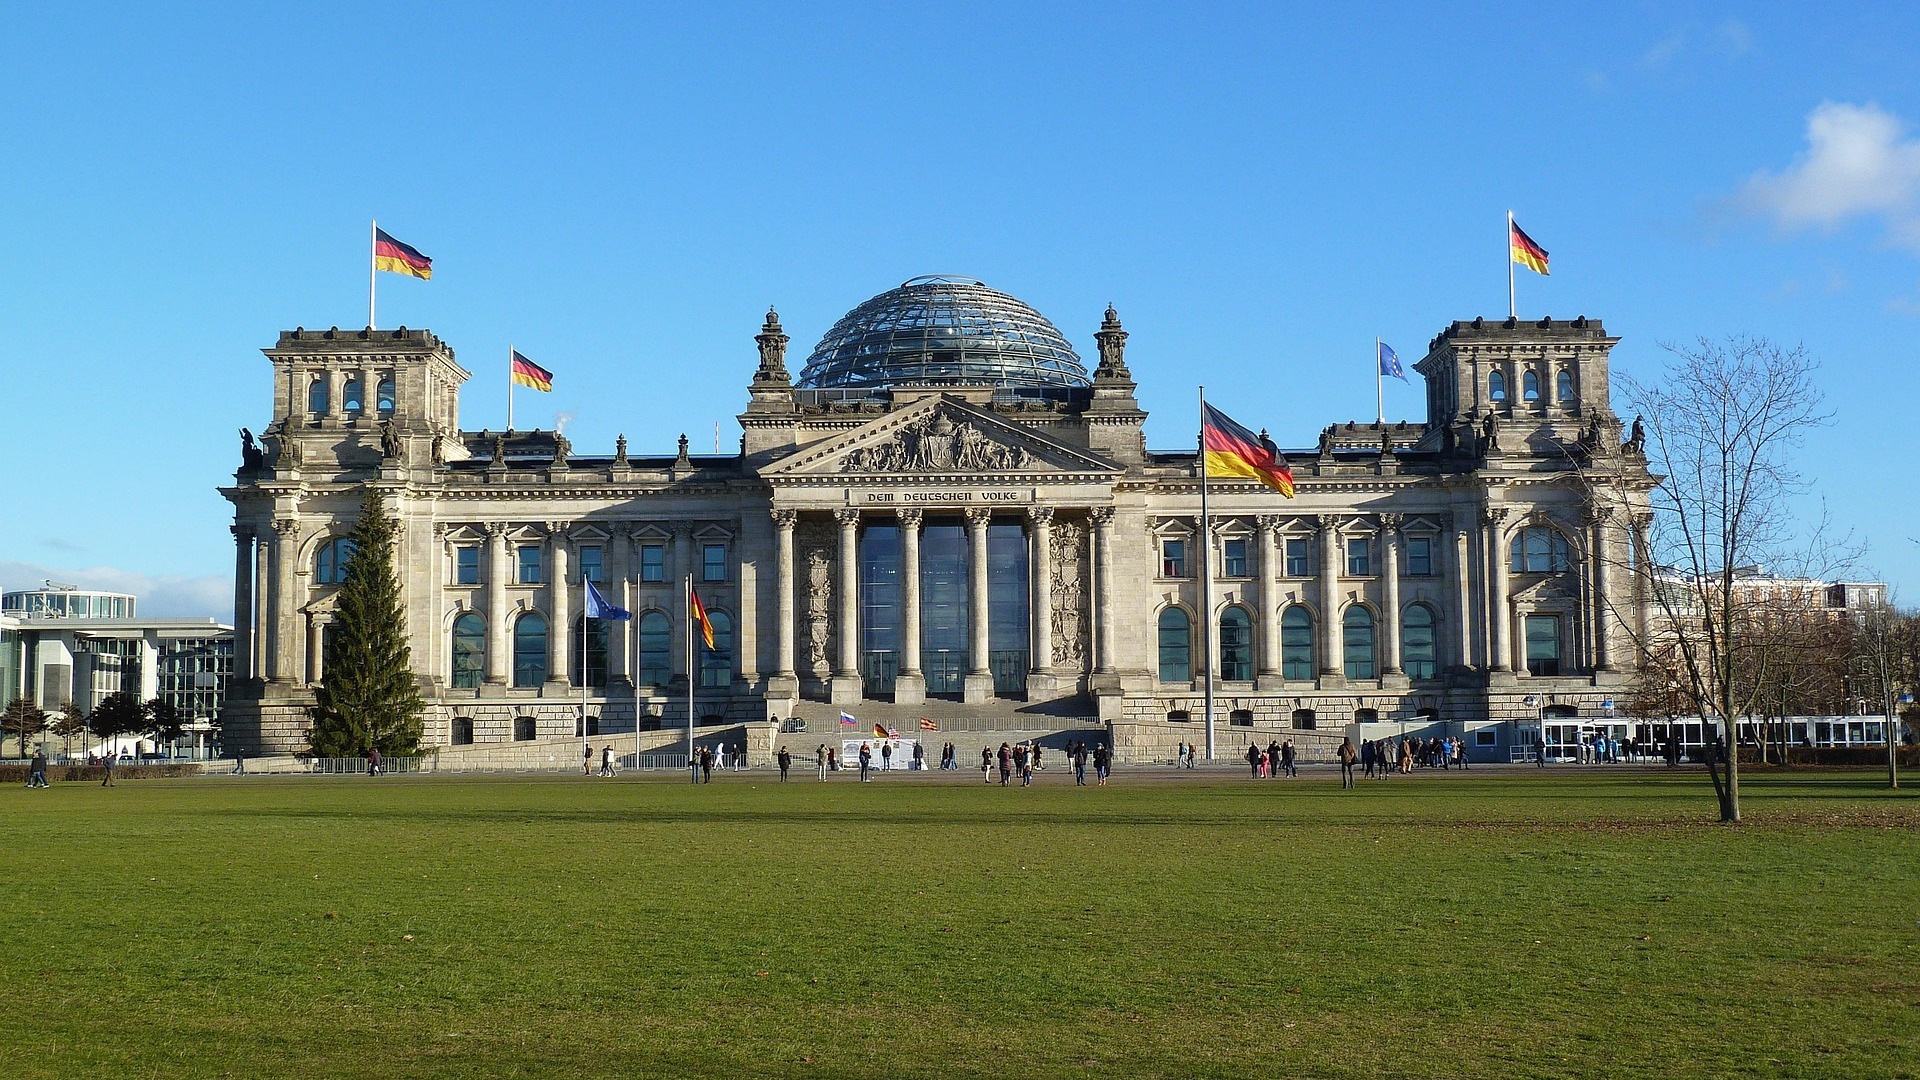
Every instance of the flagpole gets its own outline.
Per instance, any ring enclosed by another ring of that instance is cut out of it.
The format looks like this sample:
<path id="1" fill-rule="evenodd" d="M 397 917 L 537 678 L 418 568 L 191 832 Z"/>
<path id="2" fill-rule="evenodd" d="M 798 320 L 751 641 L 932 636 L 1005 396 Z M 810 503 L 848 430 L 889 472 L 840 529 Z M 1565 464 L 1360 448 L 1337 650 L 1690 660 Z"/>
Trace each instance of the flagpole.
<path id="1" fill-rule="evenodd" d="M 1380 340 L 1376 335 L 1375 344 L 1374 366 L 1376 370 L 1377 422 L 1384 426 L 1384 398 L 1383 383 L 1384 375 Z"/>
<path id="2" fill-rule="evenodd" d="M 1517 318 L 1517 305 L 1515 295 L 1515 282 L 1514 261 L 1512 255 L 1513 225 L 1513 214 L 1510 209 L 1506 214 L 1507 222 L 1507 266 L 1509 282 L 1509 318 Z"/>
<path id="3" fill-rule="evenodd" d="M 627 668 L 628 681 L 633 697 L 633 714 L 635 745 L 635 768 L 639 769 L 641 748 L 639 713 L 638 633 L 637 620 L 630 618 L 627 628 L 629 654 Z M 620 563 L 623 567 L 623 607 L 631 614 L 635 609 L 632 599 L 634 587 L 630 577 L 631 569 L 624 556 Z"/>
<path id="4" fill-rule="evenodd" d="M 587 717 L 588 707 L 588 654 L 590 650 L 591 626 L 591 616 L 587 614 L 587 580 L 583 572 L 581 607 L 582 612 L 580 646 L 582 657 L 580 668 L 581 699 L 580 704 L 580 729 L 583 742 L 583 756 L 587 763 L 587 772 L 591 772 L 590 745 L 587 741 L 588 733 Z"/>
<path id="5" fill-rule="evenodd" d="M 1201 426 L 1198 446 L 1201 501 L 1201 525 L 1199 541 L 1199 568 L 1202 580 L 1202 657 L 1204 665 L 1204 709 L 1206 758 L 1211 762 L 1217 758 L 1214 721 L 1213 624 L 1212 614 L 1213 596 L 1210 556 L 1210 517 L 1208 494 L 1205 437 L 1206 409 L 1203 386 L 1199 386 L 1199 397 Z"/>
<path id="6" fill-rule="evenodd" d="M 694 665 L 691 571 L 684 578 L 684 592 L 682 608 L 686 623 L 686 659 L 688 694 L 687 745 L 691 783 L 698 783 L 698 772 L 694 760 L 694 705 L 697 680 Z"/>
<path id="7" fill-rule="evenodd" d="M 368 327 L 371 331 L 375 326 L 377 268 L 375 260 L 377 245 L 377 219 L 370 219 L 369 278 L 369 310 Z"/>
<path id="8" fill-rule="evenodd" d="M 512 358 L 514 354 L 514 347 L 510 342 L 509 347 L 507 420 L 507 431 L 511 432 L 514 426 L 513 413 L 513 367 Z"/>

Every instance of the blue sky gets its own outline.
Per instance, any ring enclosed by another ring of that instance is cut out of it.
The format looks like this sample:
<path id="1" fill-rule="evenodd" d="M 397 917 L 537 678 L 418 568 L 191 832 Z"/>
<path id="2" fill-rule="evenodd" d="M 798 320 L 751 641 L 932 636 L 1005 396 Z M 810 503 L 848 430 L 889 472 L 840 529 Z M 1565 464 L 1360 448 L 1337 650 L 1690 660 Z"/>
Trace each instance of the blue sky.
<path id="1" fill-rule="evenodd" d="M 368 217 L 436 259 L 431 283 L 382 275 L 379 322 L 433 328 L 477 375 L 461 401 L 465 427 L 503 425 L 502 359 L 509 341 L 558 374 L 555 394 L 519 397 L 520 427 L 567 422 L 578 454 L 607 453 L 623 431 L 637 452 L 668 452 L 684 430 L 697 450 L 734 445 L 761 314 L 777 304 L 799 359 L 838 316 L 865 298 L 924 272 L 969 275 L 1032 303 L 1088 356 L 1103 307 L 1118 305 L 1155 448 L 1191 445 L 1194 383 L 1287 446 L 1310 446 L 1324 423 L 1372 417 L 1371 339 L 1381 335 L 1411 363 L 1449 319 L 1505 315 L 1505 210 L 1552 252 L 1553 277 L 1520 276 L 1521 315 L 1598 316 L 1619 337 L 1616 370 L 1653 375 L 1662 343 L 1743 332 L 1803 345 L 1820 360 L 1834 420 L 1799 456 L 1835 519 L 1871 544 L 1865 567 L 1920 600 L 1920 519 L 1905 498 L 1920 300 L 1920 6 L 1684 4 L 1533 4 L 1347 5 L 1336 15 L 1257 5 L 782 5 L 350 6 L 10 6 L 0 18 L 0 581 L 12 589 L 53 577 L 142 592 L 149 614 L 230 614 L 230 509 L 214 490 L 239 462 L 236 429 L 269 421 L 267 347 L 281 328 L 365 324 Z M 1391 384 L 1388 416 L 1418 419 L 1421 391 Z"/>

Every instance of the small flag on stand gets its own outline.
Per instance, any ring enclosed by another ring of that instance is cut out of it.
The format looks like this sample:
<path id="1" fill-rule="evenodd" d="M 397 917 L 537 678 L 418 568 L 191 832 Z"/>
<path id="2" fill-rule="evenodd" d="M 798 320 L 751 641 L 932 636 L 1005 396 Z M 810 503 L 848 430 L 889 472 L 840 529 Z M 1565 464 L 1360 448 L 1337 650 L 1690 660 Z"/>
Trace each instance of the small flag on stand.
<path id="1" fill-rule="evenodd" d="M 532 362 L 516 351 L 511 351 L 511 379 L 513 383 L 544 392 L 551 392 L 553 376 L 551 372 Z"/>
<path id="2" fill-rule="evenodd" d="M 1510 244 L 1512 261 L 1544 276 L 1549 276 L 1549 261 L 1548 252 L 1529 237 L 1518 225 L 1510 220 Z"/>
<path id="3" fill-rule="evenodd" d="M 858 721 L 850 714 L 842 712 L 839 717 L 839 722 L 841 726 L 854 727 L 858 727 Z"/>
<path id="4" fill-rule="evenodd" d="M 689 616 L 704 642 L 706 648 L 710 651 L 716 651 L 714 630 L 712 624 L 696 591 L 689 590 Z"/>
<path id="5" fill-rule="evenodd" d="M 402 274 L 422 279 L 430 279 L 432 260 L 411 246 L 395 239 L 376 226 L 373 253 L 374 268 L 378 270 Z"/>
<path id="6" fill-rule="evenodd" d="M 1397 356 L 1392 347 L 1383 342 L 1377 342 L 1379 371 L 1382 376 L 1398 378 L 1404 382 L 1409 381 Z"/>
<path id="7" fill-rule="evenodd" d="M 883 725 L 877 723 L 873 725 L 873 733 L 874 737 L 883 739 L 891 737 L 891 731 Z"/>
<path id="8" fill-rule="evenodd" d="M 932 731 L 938 731 L 939 727 L 937 723 L 930 718 L 922 717 L 920 721 L 921 730 Z"/>

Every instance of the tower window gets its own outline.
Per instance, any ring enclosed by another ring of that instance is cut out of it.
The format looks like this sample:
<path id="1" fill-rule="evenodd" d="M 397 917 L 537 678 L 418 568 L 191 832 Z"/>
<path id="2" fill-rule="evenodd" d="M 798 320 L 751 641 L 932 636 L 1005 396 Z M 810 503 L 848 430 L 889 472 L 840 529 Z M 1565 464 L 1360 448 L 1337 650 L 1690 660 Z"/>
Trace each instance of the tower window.
<path id="1" fill-rule="evenodd" d="M 1506 381 L 1502 372 L 1493 370 L 1488 377 L 1488 392 L 1489 400 L 1495 402 L 1503 402 L 1507 401 Z"/>
<path id="2" fill-rule="evenodd" d="M 1561 402 L 1571 401 L 1574 397 L 1572 377 L 1570 371 L 1563 369 L 1556 374 L 1556 399 Z"/>
<path id="3" fill-rule="evenodd" d="M 342 399 L 342 407 L 344 412 L 350 414 L 360 414 L 364 411 L 363 385 L 360 379 L 356 377 L 348 380 L 344 385 Z"/>
<path id="4" fill-rule="evenodd" d="M 308 412 L 316 418 L 327 414 L 329 406 L 329 385 L 326 377 L 322 375 L 313 378 L 309 385 L 308 392 Z"/>
<path id="5" fill-rule="evenodd" d="M 1540 390 L 1538 374 L 1531 370 L 1527 370 L 1523 376 L 1523 400 L 1530 402 L 1537 402 L 1540 397 Z"/>

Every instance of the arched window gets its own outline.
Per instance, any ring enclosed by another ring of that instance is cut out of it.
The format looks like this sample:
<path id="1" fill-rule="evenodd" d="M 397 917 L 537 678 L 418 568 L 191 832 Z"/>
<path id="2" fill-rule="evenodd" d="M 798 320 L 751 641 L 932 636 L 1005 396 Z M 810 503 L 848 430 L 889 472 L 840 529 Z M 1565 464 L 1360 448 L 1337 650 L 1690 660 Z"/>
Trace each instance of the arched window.
<path id="1" fill-rule="evenodd" d="M 724 688 L 730 686 L 732 679 L 732 651 L 733 647 L 732 624 L 730 616 L 723 612 L 708 612 L 708 618 L 713 630 L 714 648 L 710 650 L 704 648 L 704 641 L 695 646 L 700 652 L 700 683 L 701 687 Z"/>
<path id="2" fill-rule="evenodd" d="M 316 417 L 327 415 L 329 404 L 329 385 L 326 376 L 322 375 L 313 378 L 309 385 L 307 398 L 309 414 Z"/>
<path id="3" fill-rule="evenodd" d="M 671 660 L 672 638 L 670 620 L 664 613 L 655 610 L 643 613 L 639 619 L 639 684 L 643 686 L 662 687 L 668 685 L 671 678 Z"/>
<path id="4" fill-rule="evenodd" d="M 1163 682 L 1191 682 L 1191 622 L 1184 610 L 1176 607 L 1167 607 L 1158 618 L 1158 633 L 1159 679 Z"/>
<path id="5" fill-rule="evenodd" d="M 606 619 L 587 619 L 583 616 L 575 621 L 569 676 L 573 678 L 580 678 L 583 651 L 585 655 L 585 685 L 594 688 L 605 688 L 607 682 L 610 635 Z"/>
<path id="6" fill-rule="evenodd" d="M 1343 659 L 1346 678 L 1353 680 L 1368 680 L 1376 678 L 1374 615 L 1365 607 L 1356 605 L 1349 608 L 1343 619 Z"/>
<path id="7" fill-rule="evenodd" d="M 1437 669 L 1437 646 L 1435 634 L 1435 617 L 1432 609 L 1423 604 L 1414 604 L 1406 609 L 1403 617 L 1401 641 L 1401 665 L 1404 672 L 1410 679 L 1429 679 L 1435 676 Z"/>
<path id="8" fill-rule="evenodd" d="M 1520 531 L 1513 539 L 1510 550 L 1510 568 L 1512 572 L 1543 573 L 1559 573 L 1569 571 L 1571 564 L 1570 547 L 1565 537 L 1556 530 L 1545 526 L 1531 526 Z"/>
<path id="9" fill-rule="evenodd" d="M 1571 372 L 1562 368 L 1556 375 L 1556 387 L 1555 392 L 1556 400 L 1563 402 L 1571 401 L 1574 396 Z"/>
<path id="10" fill-rule="evenodd" d="M 390 375 L 382 377 L 377 385 L 376 396 L 376 407 L 379 414 L 384 417 L 392 415 L 395 410 L 395 379 Z"/>
<path id="11" fill-rule="evenodd" d="M 343 412 L 349 414 L 359 414 L 364 410 L 363 389 L 362 381 L 357 377 L 348 379 L 343 388 L 342 401 Z"/>
<path id="12" fill-rule="evenodd" d="M 1230 607 L 1222 613 L 1219 625 L 1220 677 L 1225 681 L 1252 682 L 1253 674 L 1251 619 L 1243 608 Z"/>
<path id="13" fill-rule="evenodd" d="M 538 687 L 547 680 L 547 662 L 548 624 L 543 615 L 528 611 L 514 623 L 513 640 L 513 685 L 517 687 Z"/>
<path id="14" fill-rule="evenodd" d="M 451 726 L 450 741 L 452 745 L 471 745 L 474 741 L 474 727 L 472 718 L 462 717 L 454 717 Z"/>
<path id="15" fill-rule="evenodd" d="M 314 584 L 319 585 L 338 585 L 345 581 L 346 569 L 357 549 L 357 543 L 350 537 L 343 536 L 326 540 L 316 552 L 314 566 Z"/>
<path id="16" fill-rule="evenodd" d="M 452 668 L 451 672 L 452 686 L 456 688 L 478 688 L 483 681 L 485 657 L 485 621 L 479 614 L 470 612 L 458 617 L 453 623 L 451 645 Z"/>
<path id="17" fill-rule="evenodd" d="M 1281 625 L 1282 677 L 1291 680 L 1304 680 L 1313 678 L 1313 622 L 1311 614 L 1305 607 L 1293 605 L 1284 612 Z"/>
<path id="18" fill-rule="evenodd" d="M 1506 402 L 1506 381 L 1502 372 L 1496 370 L 1489 374 L 1488 385 L 1489 399 L 1494 402 Z"/>
<path id="19" fill-rule="evenodd" d="M 1523 400 L 1527 402 L 1534 402 L 1540 399 L 1540 387 L 1538 374 L 1532 370 L 1526 370 L 1523 375 Z"/>

